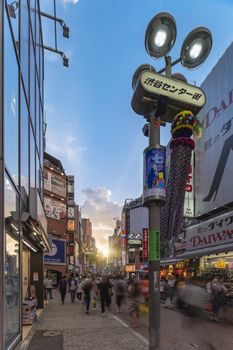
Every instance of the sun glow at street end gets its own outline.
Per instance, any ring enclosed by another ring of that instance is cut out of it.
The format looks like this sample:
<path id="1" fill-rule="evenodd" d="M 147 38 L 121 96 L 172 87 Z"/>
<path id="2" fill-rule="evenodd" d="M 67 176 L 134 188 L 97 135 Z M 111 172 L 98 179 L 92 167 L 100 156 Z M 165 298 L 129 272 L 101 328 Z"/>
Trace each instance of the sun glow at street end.
<path id="1" fill-rule="evenodd" d="M 105 258 L 106 256 L 106 259 L 109 255 L 109 250 L 107 245 L 102 244 L 98 244 L 97 247 L 99 249 L 100 253 L 102 253 Z"/>

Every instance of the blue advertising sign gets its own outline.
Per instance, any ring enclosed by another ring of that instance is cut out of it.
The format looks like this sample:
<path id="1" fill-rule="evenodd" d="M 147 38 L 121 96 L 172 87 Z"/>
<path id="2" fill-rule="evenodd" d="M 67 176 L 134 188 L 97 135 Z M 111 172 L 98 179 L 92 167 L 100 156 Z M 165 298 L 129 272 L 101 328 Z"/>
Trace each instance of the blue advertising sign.
<path id="1" fill-rule="evenodd" d="M 165 194 L 166 196 L 165 187 L 165 178 L 166 156 L 166 151 L 164 147 L 159 148 L 147 149 L 144 152 L 144 189 L 143 193 L 144 197 L 144 200 L 149 197 L 155 197 L 159 199 L 165 200 Z"/>
<path id="2" fill-rule="evenodd" d="M 45 263 L 62 264 L 66 264 L 66 241 L 64 240 L 53 239 L 52 242 L 52 249 L 50 254 L 46 255 L 44 255 L 44 261 Z"/>

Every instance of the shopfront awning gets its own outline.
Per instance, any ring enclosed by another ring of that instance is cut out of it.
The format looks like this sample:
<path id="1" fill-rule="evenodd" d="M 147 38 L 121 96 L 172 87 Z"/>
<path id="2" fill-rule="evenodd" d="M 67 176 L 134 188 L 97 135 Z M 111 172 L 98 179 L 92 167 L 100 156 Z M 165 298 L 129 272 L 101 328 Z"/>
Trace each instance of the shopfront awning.
<path id="1" fill-rule="evenodd" d="M 233 251 L 233 244 L 231 241 L 231 243 L 219 245 L 217 246 L 208 247 L 194 250 L 186 251 L 178 256 L 178 258 L 182 259 L 186 259 L 204 256 L 208 255 L 213 254 L 228 252 Z"/>
<path id="2" fill-rule="evenodd" d="M 178 258 L 166 258 L 168 259 L 163 259 L 160 261 L 160 265 L 162 266 L 166 266 L 175 264 L 180 262 L 182 259 Z"/>

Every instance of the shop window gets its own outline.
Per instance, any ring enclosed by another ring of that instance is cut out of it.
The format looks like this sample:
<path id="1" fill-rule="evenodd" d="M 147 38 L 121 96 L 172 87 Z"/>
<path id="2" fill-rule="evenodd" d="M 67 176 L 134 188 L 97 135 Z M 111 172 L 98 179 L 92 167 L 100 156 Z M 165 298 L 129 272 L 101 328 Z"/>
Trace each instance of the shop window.
<path id="1" fill-rule="evenodd" d="M 5 298 L 4 302 L 5 312 L 4 324 L 5 334 L 5 348 L 8 348 L 13 341 L 20 333 L 20 284 L 19 261 L 19 224 L 17 220 L 19 216 L 19 199 L 9 179 L 5 176 L 5 201 L 4 205 L 5 211 L 5 282 Z"/>
<path id="2" fill-rule="evenodd" d="M 9 27 L 8 21 L 5 15 L 5 40 L 4 61 L 8 63 L 3 67 L 5 67 L 4 76 L 5 74 L 4 85 L 4 135 L 5 157 L 5 163 L 8 170 L 17 185 L 18 185 L 19 175 L 19 160 L 18 155 L 19 141 L 18 134 L 19 124 L 18 101 L 18 74 L 19 70 L 15 52 L 13 45 L 12 38 Z"/>

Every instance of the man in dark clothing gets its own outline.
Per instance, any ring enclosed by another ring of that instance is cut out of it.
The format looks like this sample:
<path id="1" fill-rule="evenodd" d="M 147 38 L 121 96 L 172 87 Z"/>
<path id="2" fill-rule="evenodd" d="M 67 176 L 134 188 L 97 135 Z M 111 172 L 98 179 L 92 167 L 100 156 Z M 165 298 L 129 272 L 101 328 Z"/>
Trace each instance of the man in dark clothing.
<path id="1" fill-rule="evenodd" d="M 86 306 L 86 313 L 89 314 L 89 310 L 91 295 L 92 284 L 91 280 L 87 278 L 84 282 L 83 281 L 82 287 L 84 294 L 84 299 Z"/>
<path id="2" fill-rule="evenodd" d="M 67 289 L 67 285 L 68 281 L 67 282 L 66 276 L 63 276 L 59 283 L 59 289 L 62 301 L 62 304 L 64 304 L 64 301 Z"/>
<path id="3" fill-rule="evenodd" d="M 105 316 L 105 304 L 109 306 L 110 304 L 111 297 L 112 293 L 112 288 L 113 286 L 108 279 L 107 279 L 105 275 L 102 280 L 98 285 L 98 289 L 100 290 L 101 308 L 102 316 Z"/>

